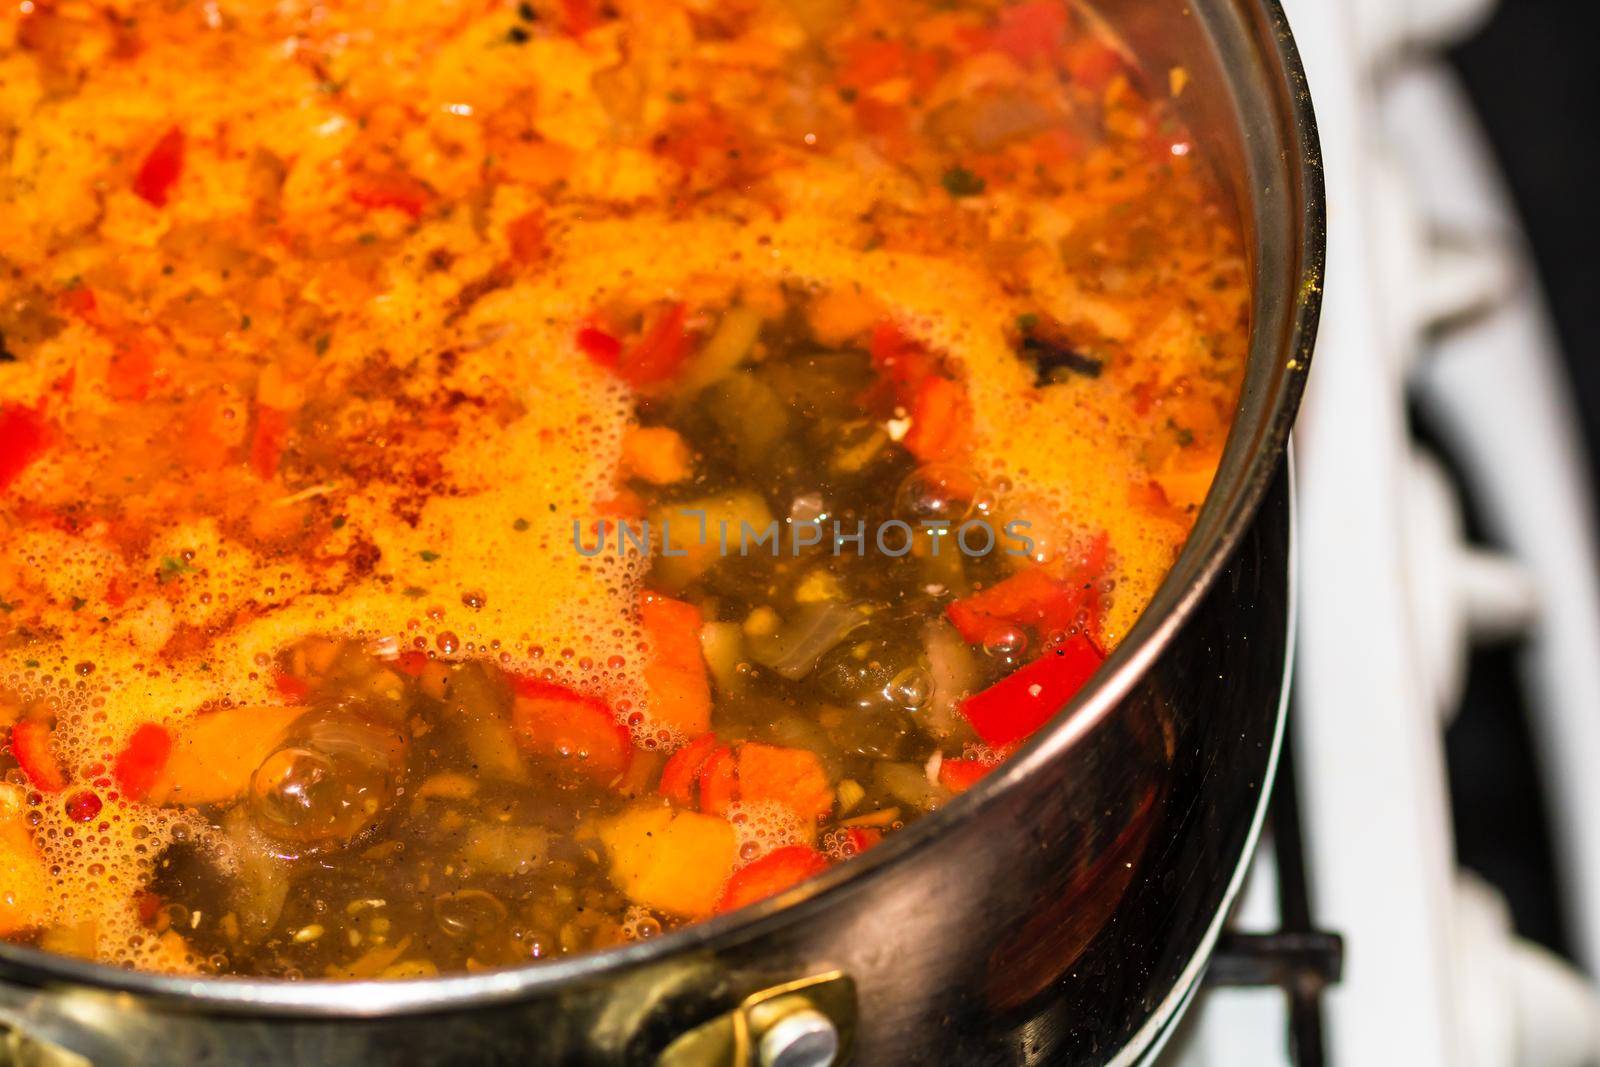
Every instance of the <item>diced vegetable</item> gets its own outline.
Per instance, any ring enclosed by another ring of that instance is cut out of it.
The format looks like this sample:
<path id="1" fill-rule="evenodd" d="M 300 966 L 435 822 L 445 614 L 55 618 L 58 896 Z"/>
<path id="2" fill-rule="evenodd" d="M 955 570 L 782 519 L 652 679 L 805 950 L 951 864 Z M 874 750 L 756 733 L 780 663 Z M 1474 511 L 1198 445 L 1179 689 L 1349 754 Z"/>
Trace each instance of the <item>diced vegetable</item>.
<path id="1" fill-rule="evenodd" d="M 352 186 L 349 194 L 351 202 L 366 210 L 396 210 L 414 220 L 420 217 L 426 208 L 429 200 L 429 190 L 419 182 L 405 175 L 369 175 L 360 176 Z"/>
<path id="2" fill-rule="evenodd" d="M 449 674 L 446 704 L 455 728 L 461 732 L 469 751 L 474 769 L 487 778 L 510 782 L 527 782 L 530 775 L 520 752 L 509 714 L 510 695 L 491 673 L 476 664 L 461 667 Z"/>
<path id="3" fill-rule="evenodd" d="M 698 777 L 707 760 L 719 745 L 718 737 L 708 732 L 680 749 L 671 756 L 663 769 L 658 787 L 661 794 L 680 807 L 695 808 L 698 795 Z"/>
<path id="4" fill-rule="evenodd" d="M 888 794 L 905 805 L 923 812 L 932 811 L 948 799 L 948 793 L 943 787 L 930 782 L 924 767 L 920 764 L 889 762 L 876 763 L 874 774 L 877 784 Z"/>
<path id="5" fill-rule="evenodd" d="M 622 468 L 624 473 L 654 485 L 668 485 L 683 481 L 692 473 L 693 454 L 681 435 L 668 427 L 633 427 L 624 436 L 622 446 Z"/>
<path id="6" fill-rule="evenodd" d="M 772 635 L 752 637 L 749 642 L 752 658 L 786 678 L 798 680 L 810 675 L 822 657 L 865 623 L 866 619 L 860 608 L 834 601 L 825 601 L 806 605 Z"/>
<path id="7" fill-rule="evenodd" d="M 956 382 L 938 375 L 930 375 L 920 383 L 911 411 L 912 425 L 902 442 L 909 452 L 924 462 L 941 462 L 959 458 L 971 447 L 971 410 L 964 388 Z"/>
<path id="8" fill-rule="evenodd" d="M 261 479 L 271 480 L 276 475 L 282 451 L 287 438 L 289 426 L 287 413 L 274 407 L 258 404 L 256 408 L 256 420 L 250 448 L 250 466 Z"/>
<path id="9" fill-rule="evenodd" d="M 65 787 L 68 781 L 51 747 L 51 727 L 43 721 L 34 719 L 24 719 L 13 725 L 10 740 L 10 751 L 30 783 L 41 792 L 57 792 Z"/>
<path id="10" fill-rule="evenodd" d="M 656 722 L 689 737 L 699 736 L 710 728 L 711 696 L 699 640 L 701 621 L 700 612 L 690 604 L 656 594 L 646 594 L 641 604 L 641 622 L 653 645 L 651 660 L 644 669 L 644 680 L 650 696 L 650 712 Z"/>
<path id="11" fill-rule="evenodd" d="M 807 307 L 807 322 L 813 334 L 820 343 L 831 346 L 841 346 L 870 332 L 879 321 L 881 311 L 879 303 L 855 286 L 843 286 L 828 291 L 814 298 Z"/>
<path id="12" fill-rule="evenodd" d="M 607 782 L 626 771 L 632 748 L 629 733 L 604 702 L 558 685 L 533 679 L 519 678 L 514 682 L 515 696 L 512 708 L 512 722 L 519 742 L 525 750 Z"/>
<path id="13" fill-rule="evenodd" d="M 712 418 L 732 446 L 734 461 L 741 471 L 751 472 L 760 471 L 770 461 L 772 451 L 788 434 L 791 421 L 789 411 L 773 387 L 748 371 L 727 375 L 709 393 L 706 400 Z"/>
<path id="14" fill-rule="evenodd" d="M 670 536 L 672 555 L 662 555 L 655 558 L 652 574 L 653 583 L 668 591 L 680 590 L 701 576 L 722 558 L 721 530 L 725 524 L 729 556 L 738 556 L 742 528 L 748 527 L 749 553 L 768 550 L 754 546 L 754 539 L 762 537 L 774 519 L 764 499 L 757 493 L 738 490 L 728 493 L 655 508 L 649 515 L 651 534 L 658 547 Z M 699 512 L 704 512 L 705 536 L 701 537 Z"/>
<path id="15" fill-rule="evenodd" d="M 146 798 L 166 765 L 173 748 L 171 735 L 166 728 L 157 724 L 145 723 L 136 728 L 123 749 L 113 762 L 113 775 L 125 798 L 136 801 Z"/>
<path id="16" fill-rule="evenodd" d="M 722 816 L 739 797 L 739 788 L 736 759 L 732 750 L 720 745 L 712 751 L 702 765 L 698 778 L 699 795 L 701 811 Z"/>
<path id="17" fill-rule="evenodd" d="M 605 822 L 598 833 L 610 862 L 612 882 L 635 903 L 685 918 L 701 918 L 713 912 L 736 862 L 737 839 L 734 829 L 725 819 L 661 806 L 639 806 Z"/>
<path id="18" fill-rule="evenodd" d="M 912 406 L 924 380 L 934 373 L 934 361 L 918 342 L 908 336 L 893 321 L 883 320 L 874 327 L 869 349 L 873 367 L 889 387 L 896 401 L 907 408 Z"/>
<path id="19" fill-rule="evenodd" d="M 15 405 L 0 405 L 0 493 L 8 488 L 45 450 L 48 441 L 47 424 L 40 411 Z"/>
<path id="20" fill-rule="evenodd" d="M 960 711 L 984 741 L 992 745 L 1005 745 L 1025 739 L 1062 709 L 1098 669 L 1104 657 L 1086 637 L 1076 635 L 1044 651 L 1041 656 L 987 689 L 966 699 L 961 705 Z"/>
<path id="21" fill-rule="evenodd" d="M 516 263 L 525 266 L 535 265 L 543 261 L 548 253 L 546 230 L 543 213 L 536 210 L 519 215 L 507 224 L 506 234 L 512 256 Z"/>
<path id="22" fill-rule="evenodd" d="M 787 806 L 804 819 L 816 819 L 831 812 L 834 801 L 833 787 L 819 757 L 809 750 L 774 746 L 755 742 L 748 742 L 739 746 L 737 753 L 738 786 L 740 799 L 747 802 L 771 801 Z"/>
<path id="23" fill-rule="evenodd" d="M 744 654 L 744 639 L 740 624 L 729 622 L 708 622 L 701 627 L 700 640 L 702 653 L 718 692 L 726 695 L 738 693 L 743 687 L 739 667 Z"/>
<path id="24" fill-rule="evenodd" d="M 645 388 L 659 384 L 673 377 L 689 353 L 689 339 L 685 329 L 687 310 L 685 303 L 679 302 L 670 305 L 662 311 L 637 342 L 623 351 L 617 371 L 625 381 L 638 388 Z"/>
<path id="25" fill-rule="evenodd" d="M 132 188 L 136 195 L 156 207 L 165 206 L 183 170 L 185 143 L 184 135 L 178 127 L 172 127 L 164 133 L 147 154 L 135 175 Z"/>
<path id="26" fill-rule="evenodd" d="M 1058 59 L 1066 38 L 1068 23 L 1068 7 L 1057 0 L 1032 0 L 1028 2 L 1000 8 L 994 39 L 994 46 L 1024 64 L 1048 63 Z"/>
<path id="27" fill-rule="evenodd" d="M 678 378 L 677 387 L 685 396 L 689 396 L 721 380 L 736 370 L 745 359 L 758 338 L 763 322 L 763 316 L 753 308 L 735 305 L 724 312 L 711 336 L 689 360 Z"/>
<path id="28" fill-rule="evenodd" d="M 1096 597 L 1094 580 L 1087 578 L 1065 581 L 1052 577 L 1042 569 L 1029 568 L 973 595 L 951 603 L 947 609 L 947 616 L 967 642 L 981 645 L 1007 626 L 1027 626 L 1041 637 L 1073 630 L 1082 620 L 1081 616 L 1094 605 Z"/>
<path id="29" fill-rule="evenodd" d="M 618 366 L 622 352 L 622 342 L 614 336 L 594 326 L 586 326 L 577 331 L 576 342 L 579 348 L 595 364 L 609 369 Z"/>
<path id="30" fill-rule="evenodd" d="M 187 721 L 171 740 L 170 752 L 146 786 L 146 799 L 155 804 L 173 803 L 190 805 L 223 804 L 244 794 L 257 767 L 277 748 L 287 730 L 306 710 L 300 707 L 244 706 L 221 709 Z"/>
<path id="31" fill-rule="evenodd" d="M 942 786 L 954 793 L 961 793 L 970 788 L 987 773 L 993 769 L 992 765 L 973 759 L 946 759 L 940 762 L 939 781 Z"/>
<path id="32" fill-rule="evenodd" d="M 717 913 L 725 913 L 775 895 L 828 868 L 829 864 L 827 857 L 808 846 L 796 845 L 777 849 L 740 870 L 731 877 L 716 906 Z"/>

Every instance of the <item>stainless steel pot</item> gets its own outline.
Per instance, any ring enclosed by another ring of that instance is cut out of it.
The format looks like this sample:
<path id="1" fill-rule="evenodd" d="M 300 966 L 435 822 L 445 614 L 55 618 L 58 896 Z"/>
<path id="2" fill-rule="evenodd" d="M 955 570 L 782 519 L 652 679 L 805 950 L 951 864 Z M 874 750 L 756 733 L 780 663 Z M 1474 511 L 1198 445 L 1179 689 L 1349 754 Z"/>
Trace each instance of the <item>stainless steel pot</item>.
<path id="1" fill-rule="evenodd" d="M 855 860 L 758 907 L 628 947 L 513 971 L 389 984 L 171 978 L 126 972 L 0 944 L 0 1062 L 100 1065 L 613 1064 L 819 1066 L 823 1064 L 1128 1064 L 1157 1046 L 1195 986 L 1256 836 L 1280 741 L 1290 641 L 1290 522 L 1285 445 L 1308 362 L 1320 297 L 1323 227 L 1319 152 L 1302 72 L 1277 0 L 1109 0 L 1097 8 L 1156 74 L 1181 64 L 1189 73 L 1185 113 L 1222 171 L 1250 238 L 1255 289 L 1251 355 L 1236 422 L 1213 489 L 1187 547 L 1143 618 L 1090 686 L 1008 764 L 963 797 Z"/>

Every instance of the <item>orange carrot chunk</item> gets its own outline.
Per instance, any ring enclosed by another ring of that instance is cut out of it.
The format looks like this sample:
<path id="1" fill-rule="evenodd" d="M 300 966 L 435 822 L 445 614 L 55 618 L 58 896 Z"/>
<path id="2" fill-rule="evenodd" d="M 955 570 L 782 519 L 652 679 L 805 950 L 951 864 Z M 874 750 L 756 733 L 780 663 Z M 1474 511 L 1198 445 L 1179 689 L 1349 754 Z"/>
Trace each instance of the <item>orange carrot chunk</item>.
<path id="1" fill-rule="evenodd" d="M 965 391 L 960 384 L 942 376 L 930 376 L 920 384 L 912 409 L 912 425 L 903 442 L 907 450 L 923 462 L 947 461 L 958 457 L 969 448 L 971 433 L 971 412 Z"/>
<path id="2" fill-rule="evenodd" d="M 646 594 L 641 605 L 641 622 L 654 647 L 652 658 L 642 673 L 650 696 L 650 711 L 657 724 L 677 731 L 684 736 L 695 737 L 710 729 L 711 699 L 710 688 L 698 638 L 701 622 L 700 612 L 690 604 L 655 594 Z"/>
<path id="3" fill-rule="evenodd" d="M 519 743 L 532 754 L 565 762 L 600 780 L 609 781 L 626 770 L 633 750 L 630 735 L 604 702 L 555 684 L 520 677 L 515 682 L 516 697 L 512 708 L 512 719 Z"/>
<path id="4" fill-rule="evenodd" d="M 808 846 L 795 845 L 778 849 L 736 872 L 724 889 L 715 911 L 720 914 L 760 901 L 783 891 L 826 869 L 830 865 L 827 857 Z"/>
<path id="5" fill-rule="evenodd" d="M 719 746 L 710 755 L 702 766 L 698 779 L 700 806 L 702 811 L 709 814 L 724 815 L 732 803 L 741 798 L 736 760 L 731 749 Z"/>
<path id="6" fill-rule="evenodd" d="M 749 741 L 739 747 L 737 761 L 740 799 L 747 801 L 770 801 L 786 805 L 804 819 L 816 819 L 831 813 L 835 792 L 819 757 L 810 750 L 775 746 Z"/>

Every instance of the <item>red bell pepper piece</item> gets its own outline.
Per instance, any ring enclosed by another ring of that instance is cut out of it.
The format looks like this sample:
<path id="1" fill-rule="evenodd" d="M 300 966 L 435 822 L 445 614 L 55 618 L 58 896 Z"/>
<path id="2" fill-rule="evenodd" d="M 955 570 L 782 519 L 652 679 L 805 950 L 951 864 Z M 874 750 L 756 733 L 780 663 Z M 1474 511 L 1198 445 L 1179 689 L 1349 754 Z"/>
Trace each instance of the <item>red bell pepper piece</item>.
<path id="1" fill-rule="evenodd" d="M 427 667 L 430 661 L 426 653 L 414 650 L 400 654 L 396 660 L 396 667 L 403 673 L 410 677 L 419 677 Z"/>
<path id="2" fill-rule="evenodd" d="M 48 425 L 40 411 L 15 405 L 0 405 L 0 491 L 4 491 L 45 451 L 48 441 Z"/>
<path id="3" fill-rule="evenodd" d="M 270 480 L 276 475 L 289 428 L 287 412 L 258 403 L 256 410 L 256 423 L 250 446 L 250 466 L 262 480 Z"/>
<path id="4" fill-rule="evenodd" d="M 947 616 L 967 643 L 983 644 L 998 630 L 1011 625 L 1027 626 L 1042 636 L 1072 629 L 1082 613 L 1095 600 L 1095 588 L 1092 580 L 1062 581 L 1039 569 L 1030 569 L 1018 573 L 984 590 L 953 602 L 946 609 Z"/>
<path id="5" fill-rule="evenodd" d="M 842 851 L 845 856 L 859 855 L 883 840 L 883 831 L 874 828 L 864 827 L 848 827 L 841 836 Z"/>
<path id="6" fill-rule="evenodd" d="M 113 762 L 113 775 L 126 799 L 137 801 L 145 797 L 167 763 L 172 747 L 171 734 L 159 724 L 145 723 L 136 728 L 125 747 Z"/>
<path id="7" fill-rule="evenodd" d="M 739 799 L 739 786 L 736 761 L 733 751 L 728 747 L 720 746 L 711 753 L 702 765 L 698 778 L 700 806 L 703 813 L 724 816 L 733 802 Z"/>
<path id="8" fill-rule="evenodd" d="M 427 188 L 409 176 L 367 175 L 351 186 L 349 196 L 353 203 L 368 210 L 398 210 L 414 220 L 422 215 L 429 201 L 429 193 Z"/>
<path id="9" fill-rule="evenodd" d="M 685 329 L 687 311 L 684 303 L 678 302 L 669 306 L 655 321 L 635 344 L 623 353 L 618 368 L 621 377 L 635 387 L 644 387 L 662 382 L 670 378 L 689 353 L 689 339 Z"/>
<path id="10" fill-rule="evenodd" d="M 660 793 L 681 807 L 692 809 L 695 805 L 697 784 L 700 773 L 706 762 L 719 745 L 716 734 L 706 733 L 674 753 L 667 761 L 663 768 L 658 788 Z"/>
<path id="11" fill-rule="evenodd" d="M 718 915 L 773 896 L 828 868 L 829 862 L 826 856 L 806 845 L 794 845 L 775 850 L 736 872 L 724 888 L 716 909 Z"/>
<path id="12" fill-rule="evenodd" d="M 512 721 L 520 744 L 532 754 L 561 761 L 603 781 L 609 781 L 626 770 L 633 754 L 630 734 L 604 702 L 554 683 L 520 677 L 513 681 L 516 696 L 512 711 Z"/>
<path id="13" fill-rule="evenodd" d="M 922 381 L 911 409 L 912 425 L 902 442 L 907 450 L 924 463 L 947 461 L 958 457 L 968 449 L 971 436 L 971 411 L 965 390 L 959 383 L 938 375 L 931 375 Z"/>
<path id="14" fill-rule="evenodd" d="M 896 402 L 908 408 L 913 405 L 924 381 L 937 370 L 935 362 L 919 343 L 908 336 L 892 321 L 885 320 L 875 325 L 869 347 L 869 352 L 874 369 L 891 391 Z"/>
<path id="15" fill-rule="evenodd" d="M 578 346 L 592 362 L 609 369 L 615 369 L 619 364 L 623 347 L 621 341 L 614 336 L 594 326 L 585 326 L 579 330 L 576 339 Z"/>
<path id="16" fill-rule="evenodd" d="M 156 143 L 143 160 L 133 182 L 133 191 L 137 196 L 156 207 L 162 207 L 167 204 L 172 190 L 182 173 L 184 163 L 185 137 L 179 128 L 171 127 Z"/>
<path id="17" fill-rule="evenodd" d="M 1042 655 L 992 686 L 961 701 L 960 711 L 986 743 L 997 746 L 1009 744 L 1028 737 L 1064 707 L 1089 679 L 1104 660 L 1102 653 L 1083 635 L 1075 635 L 1065 641 L 1051 647 Z"/>
<path id="18" fill-rule="evenodd" d="M 27 719 L 17 722 L 12 728 L 9 747 L 12 755 L 33 787 L 44 793 L 58 792 L 66 786 L 67 780 L 50 746 L 51 729 L 44 721 Z"/>
<path id="19" fill-rule="evenodd" d="M 939 783 L 951 792 L 959 794 L 969 789 L 993 768 L 993 765 L 974 759 L 945 759 L 940 763 L 939 776 Z"/>
<path id="20" fill-rule="evenodd" d="M 304 679 L 285 672 L 280 671 L 273 677 L 273 685 L 276 691 L 292 704 L 302 703 L 312 690 L 310 683 Z"/>

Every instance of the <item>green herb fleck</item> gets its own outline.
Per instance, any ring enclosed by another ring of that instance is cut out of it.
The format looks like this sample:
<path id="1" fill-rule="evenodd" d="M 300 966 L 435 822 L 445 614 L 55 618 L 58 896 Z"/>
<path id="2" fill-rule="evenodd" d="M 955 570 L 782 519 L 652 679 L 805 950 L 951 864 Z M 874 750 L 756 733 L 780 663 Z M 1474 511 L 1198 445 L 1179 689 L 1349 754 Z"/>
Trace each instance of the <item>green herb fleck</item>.
<path id="1" fill-rule="evenodd" d="M 9 614 L 19 605 L 13 602 L 0 601 L 0 611 Z"/>
<path id="2" fill-rule="evenodd" d="M 75 612 L 84 607 L 88 603 L 85 598 L 78 596 L 74 596 L 71 601 L 71 610 Z"/>
<path id="3" fill-rule="evenodd" d="M 529 529 L 530 525 L 529 521 L 525 518 L 518 517 L 513 524 L 513 529 L 518 532 L 524 532 Z"/>
<path id="4" fill-rule="evenodd" d="M 437 560 L 441 557 L 438 552 L 431 550 L 422 550 L 419 554 L 420 558 L 425 562 L 432 562 Z"/>
<path id="5" fill-rule="evenodd" d="M 252 323 L 252 318 L 248 313 L 241 316 L 240 327 L 241 331 L 247 331 L 251 329 Z"/>
<path id="6" fill-rule="evenodd" d="M 316 356 L 321 357 L 325 355 L 329 348 L 331 343 L 331 337 L 327 334 L 323 334 L 316 338 L 314 342 L 314 349 Z"/>
<path id="7" fill-rule="evenodd" d="M 416 599 L 426 595 L 426 589 L 416 586 L 409 586 L 402 590 L 403 595 L 409 598 Z"/>
<path id="8" fill-rule="evenodd" d="M 517 9 L 518 16 L 524 21 L 532 22 L 538 20 L 538 14 L 532 5 L 524 0 L 524 2 L 519 3 Z"/>
<path id="9" fill-rule="evenodd" d="M 196 569 L 187 561 L 172 557 L 164 557 L 161 562 L 157 580 L 163 584 L 172 579 L 187 574 L 194 573 Z"/>
<path id="10" fill-rule="evenodd" d="M 29 659 L 25 661 L 25 666 L 29 668 L 37 668 L 41 666 L 40 661 L 33 659 Z"/>
<path id="11" fill-rule="evenodd" d="M 525 27 L 518 25 L 514 25 L 509 30 L 507 34 L 508 40 L 514 44 L 525 44 L 530 38 L 529 32 Z"/>
<path id="12" fill-rule="evenodd" d="M 333 530 L 337 530 L 341 529 L 347 524 L 347 517 L 342 515 L 333 517 L 331 524 Z"/>
<path id="13" fill-rule="evenodd" d="M 1019 331 L 1023 333 L 1030 333 L 1037 327 L 1039 320 L 1038 316 L 1033 313 L 1025 313 L 1018 316 L 1016 321 L 1016 325 Z"/>
<path id="14" fill-rule="evenodd" d="M 943 186 L 951 196 L 960 198 L 980 195 L 985 189 L 986 181 L 964 166 L 957 165 L 945 171 L 941 179 Z"/>

